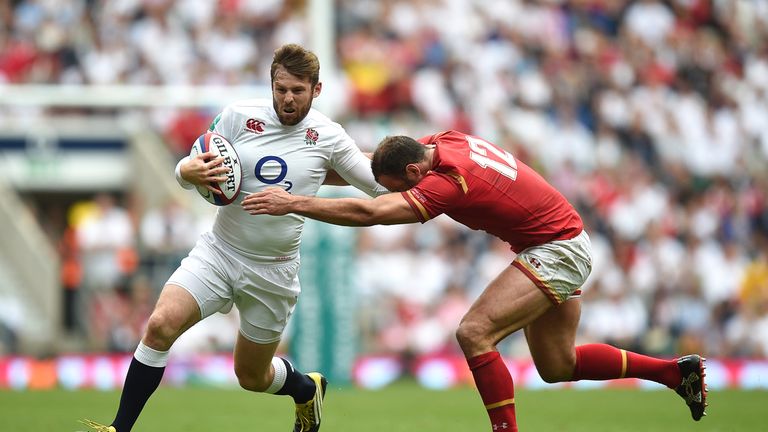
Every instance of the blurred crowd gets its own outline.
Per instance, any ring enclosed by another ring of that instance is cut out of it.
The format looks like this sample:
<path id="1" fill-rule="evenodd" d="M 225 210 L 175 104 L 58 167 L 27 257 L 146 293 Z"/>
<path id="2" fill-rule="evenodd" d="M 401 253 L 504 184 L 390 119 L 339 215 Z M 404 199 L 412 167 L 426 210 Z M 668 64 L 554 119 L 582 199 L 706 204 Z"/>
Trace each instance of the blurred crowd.
<path id="1" fill-rule="evenodd" d="M 593 240 L 596 264 L 585 289 L 580 341 L 604 341 L 637 351 L 668 356 L 695 351 L 714 356 L 767 357 L 768 348 L 768 2 L 744 0 L 504 0 L 337 0 L 335 33 L 341 91 L 328 97 L 345 100 L 336 118 L 366 151 L 387 134 L 424 135 L 451 128 L 475 134 L 500 145 L 540 172 L 577 207 Z M 27 0 L 0 2 L 0 83 L 35 83 L 268 84 L 272 50 L 284 42 L 310 43 L 307 2 L 298 0 Z M 514 258 L 505 245 L 442 217 L 423 226 L 375 227 L 360 230 L 356 282 L 365 352 L 407 355 L 458 351 L 452 335 L 460 317 L 487 283 Z M 99 195 L 72 232 L 83 273 L 74 281 L 104 295 L 87 306 L 103 328 L 89 336 L 111 349 L 131 351 L 161 283 L 195 241 L 185 234 L 210 222 L 192 220 L 177 204 L 131 215 L 130 204 Z M 181 155 L 215 115 L 215 111 L 176 110 L 152 117 L 173 151 Z M 511 356 L 527 356 L 520 334 L 504 342 L 500 349 Z M 111 236 L 112 275 L 96 255 Z M 90 228 L 86 222 L 99 215 L 106 226 Z M 335 67 L 322 64 L 321 78 Z"/>

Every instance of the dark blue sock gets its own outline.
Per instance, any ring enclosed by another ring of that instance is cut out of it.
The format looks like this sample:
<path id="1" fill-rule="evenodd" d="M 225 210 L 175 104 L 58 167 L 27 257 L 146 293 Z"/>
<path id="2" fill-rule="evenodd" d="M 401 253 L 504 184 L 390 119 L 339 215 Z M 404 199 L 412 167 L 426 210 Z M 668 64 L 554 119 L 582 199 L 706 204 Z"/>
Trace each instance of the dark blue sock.
<path id="1" fill-rule="evenodd" d="M 297 404 L 306 402 L 313 398 L 316 390 L 316 386 L 313 380 L 304 374 L 295 369 L 286 359 L 279 358 L 285 363 L 287 374 L 285 383 L 282 388 L 275 393 L 279 395 L 290 395 Z"/>
<path id="2" fill-rule="evenodd" d="M 118 432 L 130 432 L 133 426 L 147 401 L 160 384 L 164 371 L 165 367 L 152 367 L 144 364 L 133 358 L 129 367 L 122 392 L 117 414 L 112 424 Z"/>

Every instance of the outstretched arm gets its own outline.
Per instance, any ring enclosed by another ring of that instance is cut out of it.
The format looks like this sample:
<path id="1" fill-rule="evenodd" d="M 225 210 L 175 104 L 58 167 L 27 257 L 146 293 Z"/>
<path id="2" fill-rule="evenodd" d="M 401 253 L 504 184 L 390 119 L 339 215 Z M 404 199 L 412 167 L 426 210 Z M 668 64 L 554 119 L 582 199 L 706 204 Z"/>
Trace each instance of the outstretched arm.
<path id="1" fill-rule="evenodd" d="M 293 195 L 280 188 L 268 188 L 266 190 L 248 195 L 241 204 L 246 211 L 254 215 L 260 214 L 279 215 L 294 213 L 321 221 L 338 225 L 353 226 L 369 226 L 379 224 L 389 225 L 419 222 L 418 218 L 407 202 L 400 193 L 391 193 L 380 196 L 374 199 L 340 198 L 331 199 Z"/>

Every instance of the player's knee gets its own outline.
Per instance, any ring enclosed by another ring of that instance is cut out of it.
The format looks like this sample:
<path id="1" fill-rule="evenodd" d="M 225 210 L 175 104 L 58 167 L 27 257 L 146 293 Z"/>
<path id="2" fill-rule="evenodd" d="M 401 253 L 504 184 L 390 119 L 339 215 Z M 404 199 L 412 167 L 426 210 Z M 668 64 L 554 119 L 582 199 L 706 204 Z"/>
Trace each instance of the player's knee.
<path id="1" fill-rule="evenodd" d="M 484 352 L 488 349 L 486 341 L 487 337 L 487 332 L 483 326 L 473 320 L 464 318 L 461 322 L 456 331 L 455 336 L 461 348 L 466 355 L 471 355 L 478 351 Z"/>
<path id="2" fill-rule="evenodd" d="M 549 384 L 569 381 L 571 376 L 572 371 L 558 370 L 550 368 L 546 370 L 539 370 L 539 374 L 544 381 Z"/>
<path id="3" fill-rule="evenodd" d="M 181 326 L 174 324 L 172 320 L 166 314 L 155 311 L 149 318 L 144 339 L 146 344 L 154 349 L 165 350 L 169 349 L 179 334 Z"/>
<path id="4" fill-rule="evenodd" d="M 256 392 L 263 392 L 269 387 L 270 383 L 266 376 L 262 376 L 258 374 L 254 374 L 250 371 L 247 371 L 241 368 L 235 367 L 235 372 L 239 385 L 246 390 Z"/>
<path id="5" fill-rule="evenodd" d="M 548 383 L 556 383 L 570 381 L 573 375 L 574 366 L 574 362 L 568 361 L 567 357 L 559 361 L 549 361 L 542 365 L 536 364 L 538 373 L 543 380 Z"/>

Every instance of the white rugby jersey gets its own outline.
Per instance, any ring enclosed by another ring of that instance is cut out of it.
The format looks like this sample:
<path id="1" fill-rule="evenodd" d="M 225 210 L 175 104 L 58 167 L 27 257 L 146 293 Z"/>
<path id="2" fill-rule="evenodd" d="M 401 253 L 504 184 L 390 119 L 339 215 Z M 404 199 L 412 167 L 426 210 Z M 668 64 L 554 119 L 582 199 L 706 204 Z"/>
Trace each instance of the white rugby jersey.
<path id="1" fill-rule="evenodd" d="M 256 259 L 283 260 L 297 256 L 305 217 L 294 214 L 278 216 L 248 214 L 239 204 L 246 195 L 270 187 L 281 187 L 296 195 L 315 196 L 329 169 L 335 170 L 349 183 L 371 196 L 387 193 L 386 189 L 375 182 L 370 167 L 370 162 L 342 127 L 314 109 L 297 125 L 285 126 L 280 122 L 269 99 L 244 100 L 227 106 L 212 124 L 212 131 L 228 139 L 239 155 L 242 167 L 242 192 L 236 202 L 218 209 L 212 231 L 220 238 L 244 254 Z M 180 183 L 187 188 L 193 187 L 188 184 L 179 178 Z"/>

